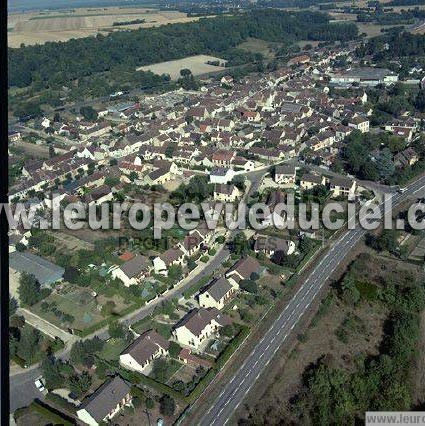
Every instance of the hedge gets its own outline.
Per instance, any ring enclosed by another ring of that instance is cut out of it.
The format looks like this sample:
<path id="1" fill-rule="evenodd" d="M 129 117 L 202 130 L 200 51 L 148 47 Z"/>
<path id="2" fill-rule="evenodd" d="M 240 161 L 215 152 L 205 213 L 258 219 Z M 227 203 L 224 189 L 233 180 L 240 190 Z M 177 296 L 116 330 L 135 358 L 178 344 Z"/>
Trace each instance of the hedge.
<path id="1" fill-rule="evenodd" d="M 46 400 L 50 401 L 55 404 L 56 404 L 70 413 L 74 415 L 76 414 L 76 406 L 64 398 L 59 395 L 49 392 L 46 396 Z"/>
<path id="2" fill-rule="evenodd" d="M 50 420 L 55 424 L 59 424 L 65 426 L 71 426 L 77 423 L 62 413 L 47 405 L 38 400 L 31 402 L 28 408 L 33 410 L 37 412 L 41 415 L 46 417 Z"/>

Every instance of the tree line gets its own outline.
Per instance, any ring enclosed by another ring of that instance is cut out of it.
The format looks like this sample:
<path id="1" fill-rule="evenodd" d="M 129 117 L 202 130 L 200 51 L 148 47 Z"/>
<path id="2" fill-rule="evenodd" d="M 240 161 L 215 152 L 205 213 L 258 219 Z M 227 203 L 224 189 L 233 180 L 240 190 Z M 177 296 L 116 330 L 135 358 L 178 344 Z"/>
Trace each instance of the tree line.
<path id="1" fill-rule="evenodd" d="M 42 84 L 65 85 L 80 78 L 95 77 L 98 73 L 132 70 L 139 66 L 200 54 L 220 54 L 231 62 L 232 58 L 225 56 L 229 49 L 234 48 L 249 37 L 290 44 L 300 40 L 348 41 L 357 37 L 357 28 L 355 24 L 330 24 L 328 16 L 322 13 L 310 12 L 289 13 L 275 10 L 255 10 L 239 16 L 223 16 L 202 19 L 196 22 L 169 25 L 156 28 L 145 28 L 129 31 L 116 32 L 106 35 L 70 40 L 66 42 L 49 42 L 43 45 L 27 46 L 8 49 L 10 86 L 25 87 L 37 82 Z"/>

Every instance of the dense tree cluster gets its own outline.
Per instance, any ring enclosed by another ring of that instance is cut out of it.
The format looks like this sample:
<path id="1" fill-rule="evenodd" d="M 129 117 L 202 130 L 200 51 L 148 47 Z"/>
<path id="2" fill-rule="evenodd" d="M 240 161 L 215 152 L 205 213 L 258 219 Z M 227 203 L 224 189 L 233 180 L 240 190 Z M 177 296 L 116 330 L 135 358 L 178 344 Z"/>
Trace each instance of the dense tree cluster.
<path id="1" fill-rule="evenodd" d="M 188 184 L 181 184 L 176 190 L 172 192 L 170 196 L 171 200 L 177 204 L 180 204 L 188 202 L 196 202 L 201 203 L 206 199 L 213 194 L 214 186 L 213 184 L 209 183 L 209 178 L 201 175 L 197 175 L 192 178 Z"/>
<path id="2" fill-rule="evenodd" d="M 120 72 L 140 66 L 202 53 L 218 53 L 225 54 L 228 49 L 233 48 L 249 37 L 259 38 L 268 41 L 284 42 L 291 44 L 299 40 L 334 40 L 347 41 L 357 37 L 357 27 L 353 24 L 329 24 L 329 17 L 325 14 L 310 12 L 290 13 L 273 10 L 256 10 L 240 16 L 221 16 L 190 23 L 169 25 L 158 28 L 143 28 L 132 31 L 115 32 L 106 36 L 99 34 L 95 37 L 73 39 L 66 42 L 49 42 L 43 45 L 28 46 L 15 49 L 9 47 L 9 85 L 23 87 L 37 83 L 41 86 L 48 84 L 62 85 L 74 80 L 113 70 Z"/>
<path id="3" fill-rule="evenodd" d="M 392 184 L 399 184 L 404 182 L 408 176 L 418 168 L 422 167 L 422 161 L 417 162 L 414 167 L 402 169 L 396 168 L 393 157 L 396 153 L 401 151 L 406 148 L 406 144 L 404 140 L 396 136 L 385 133 L 374 134 L 368 133 L 362 134 L 356 130 L 345 139 L 346 144 L 343 151 L 342 156 L 347 171 L 361 179 L 380 181 Z M 419 139 L 412 145 L 422 157 L 423 154 L 420 148 L 421 143 Z"/>
<path id="4" fill-rule="evenodd" d="M 355 371 L 342 370 L 331 356 L 324 356 L 313 366 L 305 371 L 303 389 L 296 399 L 295 406 L 298 416 L 308 424 L 354 424 L 361 421 L 366 411 L 410 410 L 413 402 L 409 388 L 409 372 L 417 352 L 417 346 L 420 336 L 420 312 L 425 308 L 425 292 L 423 283 L 418 282 L 407 273 L 402 273 L 381 280 L 378 293 L 379 301 L 387 306 L 391 312 L 385 325 L 380 354 L 372 356 L 363 355 L 357 359 Z M 365 277 L 357 271 L 365 268 L 358 260 L 348 274 L 353 282 Z"/>
<path id="5" fill-rule="evenodd" d="M 18 291 L 20 300 L 23 305 L 27 305 L 31 306 L 42 300 L 52 292 L 47 288 L 41 288 L 40 284 L 35 277 L 36 276 L 23 272 L 19 279 L 19 284 Z"/>
<path id="6" fill-rule="evenodd" d="M 419 57 L 425 55 L 425 36 L 418 34 L 413 34 L 406 32 L 399 34 L 394 32 L 381 36 L 372 38 L 364 45 L 360 46 L 357 50 L 357 54 L 361 57 L 368 55 L 374 55 L 374 60 L 385 59 L 383 58 L 390 59 L 404 57 Z"/>

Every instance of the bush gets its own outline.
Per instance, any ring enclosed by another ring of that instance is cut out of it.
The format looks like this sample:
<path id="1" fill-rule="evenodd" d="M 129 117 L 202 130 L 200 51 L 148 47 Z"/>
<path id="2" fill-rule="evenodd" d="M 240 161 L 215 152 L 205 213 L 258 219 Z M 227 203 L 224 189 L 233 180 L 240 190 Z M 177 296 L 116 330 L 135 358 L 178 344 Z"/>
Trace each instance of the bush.
<path id="1" fill-rule="evenodd" d="M 241 289 L 250 293 L 254 293 L 254 294 L 258 292 L 258 287 L 256 283 L 254 281 L 250 280 L 242 280 L 240 283 L 240 287 Z"/>
<path id="2" fill-rule="evenodd" d="M 160 402 L 160 413 L 166 416 L 171 416 L 174 414 L 176 406 L 175 401 L 171 396 L 164 394 L 161 398 L 159 402 Z"/>
<path id="3" fill-rule="evenodd" d="M 146 398 L 146 403 L 145 401 L 146 409 L 153 409 L 155 407 L 155 403 L 153 399 L 151 398 Z"/>
<path id="4" fill-rule="evenodd" d="M 215 241 L 216 243 L 220 244 L 224 244 L 225 240 L 225 237 L 221 235 L 217 237 Z"/>
<path id="5" fill-rule="evenodd" d="M 169 352 L 171 357 L 173 358 L 177 358 L 182 348 L 181 347 L 178 343 L 172 341 L 171 343 L 170 341 Z"/>

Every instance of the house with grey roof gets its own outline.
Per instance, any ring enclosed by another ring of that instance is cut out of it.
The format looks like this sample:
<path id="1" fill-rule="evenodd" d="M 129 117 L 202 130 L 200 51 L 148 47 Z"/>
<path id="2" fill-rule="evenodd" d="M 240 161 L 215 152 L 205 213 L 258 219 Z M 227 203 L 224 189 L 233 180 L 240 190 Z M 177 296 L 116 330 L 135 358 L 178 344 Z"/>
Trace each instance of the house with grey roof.
<path id="1" fill-rule="evenodd" d="M 330 188 L 333 197 L 337 197 L 342 196 L 350 198 L 353 198 L 355 195 L 357 184 L 356 180 L 354 180 L 348 177 L 342 176 L 332 176 L 329 181 Z"/>
<path id="2" fill-rule="evenodd" d="M 173 335 L 180 344 L 198 349 L 203 342 L 218 332 L 223 326 L 232 324 L 231 318 L 223 314 L 216 308 L 206 308 L 195 309 L 191 311 L 181 320 L 176 324 L 173 331 Z"/>
<path id="3" fill-rule="evenodd" d="M 221 184 L 225 184 L 231 181 L 233 178 L 235 174 L 234 170 L 230 168 L 218 167 L 215 168 L 210 171 L 210 182 L 212 183 Z"/>
<path id="4" fill-rule="evenodd" d="M 11 270 L 21 273 L 26 273 L 34 276 L 42 287 L 50 286 L 56 282 L 61 281 L 66 270 L 39 256 L 29 253 L 24 253 L 15 251 L 17 252 L 10 253 L 9 258 L 9 266 Z"/>
<path id="5" fill-rule="evenodd" d="M 94 393 L 83 400 L 77 411 L 78 418 L 90 426 L 96 426 L 102 423 L 110 420 L 117 415 L 120 410 L 131 404 L 132 399 L 130 391 L 131 387 L 119 376 L 115 376 L 115 377 L 102 384 Z"/>
<path id="6" fill-rule="evenodd" d="M 214 200 L 224 202 L 234 202 L 241 196 L 240 192 L 236 186 L 232 184 L 216 184 L 214 188 L 214 192 L 213 194 Z"/>
<path id="7" fill-rule="evenodd" d="M 316 186 L 325 185 L 326 181 L 324 177 L 320 175 L 307 173 L 301 177 L 300 182 L 300 188 L 303 190 L 310 190 Z"/>
<path id="8" fill-rule="evenodd" d="M 250 280 L 253 273 L 260 275 L 264 272 L 264 269 L 257 260 L 250 256 L 245 257 L 240 259 L 226 272 L 225 277 L 230 281 L 232 285 L 238 285 L 241 280 Z"/>
<path id="9" fill-rule="evenodd" d="M 274 179 L 275 183 L 280 184 L 288 185 L 289 184 L 295 184 L 296 172 L 296 170 L 295 165 L 282 165 L 280 166 L 276 166 L 275 171 L 275 177 Z"/>
<path id="10" fill-rule="evenodd" d="M 153 268 L 152 263 L 148 257 L 140 255 L 138 255 L 123 264 L 119 267 L 115 269 L 111 272 L 112 277 L 118 279 L 122 281 L 126 287 L 133 285 L 139 284 L 142 279 L 150 275 L 150 273 Z"/>
<path id="11" fill-rule="evenodd" d="M 153 264 L 155 272 L 156 273 L 166 276 L 168 275 L 168 270 L 170 266 L 176 266 L 178 265 L 183 266 L 185 262 L 185 254 L 180 248 L 176 247 L 172 247 L 163 253 L 159 256 L 153 259 Z"/>
<path id="12" fill-rule="evenodd" d="M 119 363 L 125 368 L 142 373 L 153 361 L 153 360 L 169 354 L 168 350 L 170 345 L 170 342 L 157 333 L 155 330 L 148 330 L 141 335 L 128 346 L 120 355 Z"/>
<path id="13" fill-rule="evenodd" d="M 284 239 L 273 236 L 267 235 L 257 235 L 255 239 L 254 247 L 254 251 L 257 253 L 261 252 L 264 253 L 272 259 L 275 263 L 279 263 L 284 257 L 290 255 L 294 253 L 296 249 L 296 246 L 294 241 Z"/>
<path id="14" fill-rule="evenodd" d="M 237 283 L 231 284 L 230 281 L 223 277 L 211 281 L 199 294 L 199 303 L 201 307 L 206 308 L 213 307 L 221 310 L 232 296 L 236 292 L 239 287 Z"/>

